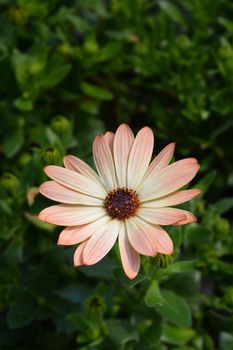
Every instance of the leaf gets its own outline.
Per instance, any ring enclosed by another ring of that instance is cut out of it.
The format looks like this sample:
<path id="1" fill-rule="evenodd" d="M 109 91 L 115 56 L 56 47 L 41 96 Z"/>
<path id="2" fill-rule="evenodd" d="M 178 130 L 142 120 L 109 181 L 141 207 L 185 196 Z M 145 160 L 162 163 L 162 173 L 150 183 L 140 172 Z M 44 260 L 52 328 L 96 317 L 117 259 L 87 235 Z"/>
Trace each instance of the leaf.
<path id="1" fill-rule="evenodd" d="M 87 276 L 97 278 L 109 279 L 113 276 L 113 272 L 114 264 L 112 260 L 108 257 L 105 257 L 105 258 L 96 264 L 91 266 L 83 266 L 79 267 L 79 270 L 84 274 Z"/>
<path id="2" fill-rule="evenodd" d="M 188 226 L 185 233 L 184 238 L 185 238 L 185 242 L 199 245 L 200 244 L 207 244 L 213 241 L 213 233 L 212 228 L 201 225 L 195 223 L 193 224 Z"/>
<path id="3" fill-rule="evenodd" d="M 196 265 L 196 261 L 195 260 L 191 260 L 189 261 L 182 261 L 176 262 L 173 264 L 168 266 L 166 270 L 164 270 L 170 274 L 181 273 L 183 273 L 194 269 Z"/>
<path id="4" fill-rule="evenodd" d="M 233 335 L 228 333 L 222 332 L 220 334 L 220 349 L 223 350 L 228 350 L 233 349 Z"/>
<path id="5" fill-rule="evenodd" d="M 84 83 L 84 81 L 81 85 L 81 89 L 87 96 L 101 100 L 105 101 L 112 100 L 113 98 L 113 94 L 108 90 L 104 88 L 95 86 L 88 83 Z"/>
<path id="6" fill-rule="evenodd" d="M 233 198 L 231 197 L 227 198 L 225 198 L 221 199 L 215 203 L 215 207 L 217 210 L 219 214 L 223 214 L 229 210 L 233 207 Z"/>
<path id="7" fill-rule="evenodd" d="M 183 25 L 184 23 L 184 19 L 177 7 L 171 2 L 163 0 L 162 0 L 158 3 L 160 7 L 173 21 Z"/>
<path id="8" fill-rule="evenodd" d="M 83 303 L 84 301 L 87 297 L 90 292 L 90 290 L 86 285 L 78 284 L 74 284 L 63 288 L 55 292 L 56 294 L 57 295 L 64 299 L 65 299 L 74 303 Z"/>
<path id="9" fill-rule="evenodd" d="M 179 328 L 168 324 L 164 324 L 163 328 L 163 332 L 162 339 L 163 341 L 170 344 L 177 345 L 181 346 L 186 344 L 195 336 L 195 332 L 193 329 L 185 328 Z"/>
<path id="10" fill-rule="evenodd" d="M 146 306 L 150 307 L 154 307 L 156 305 L 163 305 L 163 298 L 160 292 L 159 286 L 157 281 L 155 279 L 151 284 L 147 290 L 146 294 L 145 295 L 145 302 Z"/>
<path id="11" fill-rule="evenodd" d="M 70 71 L 72 67 L 70 64 L 64 64 L 64 65 L 56 67 L 57 66 L 52 67 L 44 76 L 39 83 L 41 87 L 46 88 L 51 88 L 55 86 L 59 83 L 67 76 Z"/>
<path id="12" fill-rule="evenodd" d="M 33 110 L 33 102 L 30 100 L 22 98 L 17 98 L 19 99 L 14 100 L 14 106 L 18 108 L 19 110 L 26 111 L 26 112 L 29 111 Z"/>
<path id="13" fill-rule="evenodd" d="M 128 342 L 133 340 L 137 342 L 139 341 L 139 338 L 137 333 L 135 327 L 130 326 L 123 320 L 122 320 L 111 319 L 106 322 L 110 337 L 115 344 L 119 346 L 123 346 Z"/>
<path id="14" fill-rule="evenodd" d="M 205 193 L 206 193 L 208 189 L 215 179 L 217 172 L 214 170 L 213 170 L 208 174 L 201 180 L 197 183 L 195 187 L 201 190 L 202 192 L 199 196 L 199 197 Z"/>
<path id="15" fill-rule="evenodd" d="M 24 141 L 24 136 L 23 129 L 19 127 L 6 136 L 5 137 L 3 143 L 3 149 L 5 153 L 6 157 L 10 158 L 14 156 L 14 155 L 18 153 L 22 146 Z"/>
<path id="16" fill-rule="evenodd" d="M 7 314 L 7 320 L 8 324 L 11 329 L 15 329 L 23 327 L 31 323 L 34 318 L 34 315 L 35 307 L 33 303 L 29 301 L 28 302 L 24 301 L 25 302 L 13 302 L 10 306 L 9 310 Z"/>
<path id="17" fill-rule="evenodd" d="M 155 309 L 165 320 L 182 327 L 187 327 L 191 326 L 191 314 L 190 309 L 185 299 L 171 291 L 165 290 L 161 291 L 162 296 L 164 300 L 164 301 L 163 305 L 157 305 L 156 304 Z"/>

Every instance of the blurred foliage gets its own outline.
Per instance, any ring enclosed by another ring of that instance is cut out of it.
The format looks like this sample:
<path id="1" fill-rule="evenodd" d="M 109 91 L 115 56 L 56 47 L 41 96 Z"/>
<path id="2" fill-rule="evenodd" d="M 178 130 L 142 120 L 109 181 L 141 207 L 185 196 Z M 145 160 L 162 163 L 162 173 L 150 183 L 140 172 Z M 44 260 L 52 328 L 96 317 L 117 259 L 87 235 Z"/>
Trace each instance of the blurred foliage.
<path id="1" fill-rule="evenodd" d="M 1 33 L 0 38 L 0 115 L 1 119 L 0 138 L 1 175 L 0 184 L 0 243 L 1 247 L 0 292 L 0 348 L 6 350 L 77 349 L 164 350 L 233 349 L 233 247 L 231 222 L 233 201 L 232 194 L 233 176 L 231 172 L 233 143 L 232 133 L 233 121 L 233 3 L 229 0 L 154 0 L 93 0 L 77 1 L 0 0 Z M 47 164 L 62 164 L 63 154 L 70 153 L 77 155 L 92 165 L 91 148 L 94 135 L 109 129 L 114 130 L 122 122 L 128 122 L 135 131 L 145 125 L 151 126 L 156 134 L 156 152 L 170 141 L 177 141 L 176 157 L 195 156 L 201 161 L 201 171 L 194 186 L 203 190 L 203 194 L 186 206 L 198 216 L 198 222 L 182 227 L 168 228 L 176 248 L 173 257 L 169 259 L 160 255 L 152 259 L 143 258 L 140 276 L 131 281 L 124 276 L 116 247 L 100 264 L 75 270 L 72 265 L 73 248 L 63 248 L 56 246 L 59 228 L 41 222 L 33 215 L 50 203 L 37 194 L 37 186 L 46 179 L 42 168 Z"/>

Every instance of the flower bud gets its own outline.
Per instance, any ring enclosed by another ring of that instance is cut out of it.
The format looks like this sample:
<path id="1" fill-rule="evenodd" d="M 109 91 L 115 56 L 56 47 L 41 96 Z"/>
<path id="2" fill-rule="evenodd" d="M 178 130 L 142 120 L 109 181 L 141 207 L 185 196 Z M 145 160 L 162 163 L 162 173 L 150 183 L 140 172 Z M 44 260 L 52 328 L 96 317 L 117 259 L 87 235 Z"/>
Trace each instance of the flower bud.
<path id="1" fill-rule="evenodd" d="M 43 150 L 41 155 L 41 159 L 43 163 L 43 164 L 47 165 L 52 164 L 59 164 L 61 159 L 61 155 L 59 150 L 53 147 L 48 147 Z"/>
<path id="2" fill-rule="evenodd" d="M 69 132 L 71 128 L 69 120 L 63 116 L 59 115 L 53 118 L 50 127 L 51 125 L 52 130 L 56 133 L 60 135 L 64 135 L 65 133 Z"/>
<path id="3" fill-rule="evenodd" d="M 7 191 L 12 193 L 13 194 L 17 193 L 19 185 L 19 181 L 17 177 L 14 175 L 10 173 L 6 173 L 1 177 L 0 182 L 1 186 Z"/>

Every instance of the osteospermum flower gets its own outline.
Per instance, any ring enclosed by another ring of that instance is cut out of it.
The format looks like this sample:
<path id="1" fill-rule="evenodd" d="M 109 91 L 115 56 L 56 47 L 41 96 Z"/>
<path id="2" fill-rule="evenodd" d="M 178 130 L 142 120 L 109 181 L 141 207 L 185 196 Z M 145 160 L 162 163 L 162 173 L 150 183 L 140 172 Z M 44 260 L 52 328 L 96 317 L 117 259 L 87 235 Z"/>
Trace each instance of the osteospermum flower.
<path id="1" fill-rule="evenodd" d="M 178 190 L 192 180 L 200 167 L 195 158 L 188 158 L 169 164 L 174 152 L 175 144 L 171 143 L 163 149 L 151 163 L 154 141 L 153 131 L 148 127 L 141 128 L 135 138 L 132 131 L 126 124 L 122 124 L 117 130 L 115 134 L 111 132 L 96 137 L 93 144 L 93 154 L 97 172 L 80 159 L 71 155 L 64 156 L 64 168 L 52 165 L 44 167 L 45 172 L 53 181 L 44 182 L 40 187 L 40 192 L 45 196 L 62 204 L 55 205 L 42 210 L 39 215 L 40 219 L 53 224 L 67 226 L 61 233 L 58 241 L 58 245 L 70 245 L 79 244 L 74 255 L 74 266 L 96 264 L 109 252 L 118 238 L 120 254 L 125 273 L 130 278 L 134 278 L 138 273 L 140 266 L 140 254 L 148 256 L 154 256 L 158 253 L 170 255 L 173 251 L 173 243 L 167 232 L 160 226 L 167 225 L 181 225 L 196 221 L 195 216 L 188 211 L 170 207 L 190 200 L 201 192 L 197 189 Z"/>

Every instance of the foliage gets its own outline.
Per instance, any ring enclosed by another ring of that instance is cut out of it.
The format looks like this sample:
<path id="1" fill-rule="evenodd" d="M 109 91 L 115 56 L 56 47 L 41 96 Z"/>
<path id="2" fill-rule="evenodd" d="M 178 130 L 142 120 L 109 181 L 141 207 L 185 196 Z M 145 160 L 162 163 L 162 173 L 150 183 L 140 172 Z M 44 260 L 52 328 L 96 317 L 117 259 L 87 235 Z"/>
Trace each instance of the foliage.
<path id="1" fill-rule="evenodd" d="M 1 269 L 0 274 L 0 348 L 22 350 L 33 349 L 81 349 L 162 350 L 233 349 L 233 308 L 232 231 L 230 220 L 233 205 L 232 192 L 233 177 L 231 173 L 233 141 L 231 135 L 233 123 L 233 68 L 232 25 L 233 5 L 230 0 L 176 0 L 127 0 L 46 1 L 32 0 L 1 0 L 0 72 L 1 157 L 0 220 Z M 62 156 L 67 153 L 75 154 L 91 164 L 91 144 L 94 136 L 105 130 L 113 130 L 122 122 L 128 122 L 136 131 L 144 125 L 152 126 L 156 135 L 156 151 L 172 140 L 177 142 L 176 158 L 195 156 L 202 162 L 197 187 L 203 190 L 202 195 L 186 206 L 198 216 L 198 222 L 179 228 L 168 228 L 176 248 L 171 260 L 159 255 L 152 260 L 144 257 L 140 275 L 130 282 L 122 272 L 117 248 L 99 264 L 75 270 L 72 265 L 73 249 L 56 246 L 59 229 L 39 221 L 34 215 L 49 203 L 37 193 L 37 186 L 46 179 L 42 168 L 47 164 L 62 164 Z"/>

